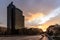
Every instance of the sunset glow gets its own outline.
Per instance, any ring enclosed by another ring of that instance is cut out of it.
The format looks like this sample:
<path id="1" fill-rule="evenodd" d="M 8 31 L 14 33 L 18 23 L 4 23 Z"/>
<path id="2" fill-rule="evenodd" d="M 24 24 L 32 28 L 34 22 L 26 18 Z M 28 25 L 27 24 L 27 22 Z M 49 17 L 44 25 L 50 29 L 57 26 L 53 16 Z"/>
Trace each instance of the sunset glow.
<path id="1" fill-rule="evenodd" d="M 32 15 L 29 17 L 25 19 L 29 19 L 25 22 L 29 23 L 27 25 L 29 24 L 30 28 L 32 26 L 35 28 L 40 28 L 44 31 L 46 31 L 46 30 L 48 27 L 50 23 L 49 22 L 48 26 L 46 22 L 52 20 L 52 19 L 60 14 L 60 8 L 57 8 L 53 10 L 45 16 L 43 13 L 34 13 L 36 14 L 29 13 Z M 46 23 L 46 24 L 45 25 L 45 23 Z"/>
<path id="2" fill-rule="evenodd" d="M 38 13 L 40 12 L 33 14 L 32 13 L 30 17 L 26 17 L 27 22 L 26 20 L 26 22 L 30 25 L 27 26 L 30 26 L 32 28 L 40 28 L 44 31 L 46 31 L 46 27 L 42 26 L 44 25 L 39 24 L 41 18 L 45 16 L 44 15 L 43 13 Z"/>
<path id="3" fill-rule="evenodd" d="M 43 29 L 41 30 L 46 31 L 47 27 L 45 26 L 38 26 L 38 28 Z"/>

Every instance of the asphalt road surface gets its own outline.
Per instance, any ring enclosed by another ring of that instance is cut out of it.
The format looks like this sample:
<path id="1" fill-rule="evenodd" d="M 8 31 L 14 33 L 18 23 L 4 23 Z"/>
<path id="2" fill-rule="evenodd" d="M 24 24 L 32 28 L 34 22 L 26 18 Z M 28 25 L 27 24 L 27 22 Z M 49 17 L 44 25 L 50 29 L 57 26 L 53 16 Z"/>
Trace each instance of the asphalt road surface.
<path id="1" fill-rule="evenodd" d="M 41 40 L 42 37 L 42 40 L 47 40 L 49 39 L 45 36 L 43 37 L 40 35 L 36 35 L 38 36 L 19 36 L 7 37 L 0 37 L 0 40 Z"/>

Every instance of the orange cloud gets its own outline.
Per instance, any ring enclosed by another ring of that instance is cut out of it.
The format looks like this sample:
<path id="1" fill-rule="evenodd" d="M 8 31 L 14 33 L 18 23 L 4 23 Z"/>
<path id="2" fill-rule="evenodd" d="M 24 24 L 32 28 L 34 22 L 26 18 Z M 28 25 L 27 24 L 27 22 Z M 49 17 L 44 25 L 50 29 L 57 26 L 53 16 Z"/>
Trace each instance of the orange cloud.
<path id="1" fill-rule="evenodd" d="M 30 14 L 30 16 L 27 16 L 25 17 L 25 27 L 28 27 L 28 28 L 41 28 L 43 31 L 46 31 L 46 30 L 50 25 L 53 25 L 57 23 L 60 23 L 58 22 L 58 19 L 55 18 L 55 19 L 52 19 L 51 20 L 44 23 L 44 24 L 38 24 L 38 23 L 41 23 L 41 21 L 40 20 L 41 18 L 44 18 L 45 16 L 44 14 L 39 12 L 38 13 L 27 13 Z M 44 19 L 43 21 L 46 20 Z M 28 22 L 30 22 L 30 24 Z M 38 18 L 38 20 L 37 19 Z M 48 16 L 47 16 L 48 17 Z M 37 22 L 36 21 L 37 21 Z M 32 24 L 32 25 L 31 25 Z"/>
<path id="2" fill-rule="evenodd" d="M 38 25 L 34 25 L 34 26 L 32 26 L 33 24 L 31 25 L 28 23 L 27 22 L 32 22 L 33 20 L 37 19 L 38 17 L 39 19 L 42 18 L 44 15 L 44 14 L 39 12 L 38 13 L 34 13 L 34 14 L 33 13 L 29 13 L 30 14 L 30 16 L 27 16 L 25 17 L 25 26 L 29 28 L 39 28 L 39 26 L 42 26 L 38 24 Z M 41 28 L 43 28 L 41 27 Z M 37 21 L 37 20 L 36 20 Z M 36 24 L 37 24 L 37 23 Z"/>
<path id="3" fill-rule="evenodd" d="M 43 13 L 38 13 L 32 14 L 34 13 L 27 13 L 32 15 L 28 17 L 26 17 L 24 18 L 28 21 L 31 21 L 39 17 L 43 17 L 44 16 Z"/>

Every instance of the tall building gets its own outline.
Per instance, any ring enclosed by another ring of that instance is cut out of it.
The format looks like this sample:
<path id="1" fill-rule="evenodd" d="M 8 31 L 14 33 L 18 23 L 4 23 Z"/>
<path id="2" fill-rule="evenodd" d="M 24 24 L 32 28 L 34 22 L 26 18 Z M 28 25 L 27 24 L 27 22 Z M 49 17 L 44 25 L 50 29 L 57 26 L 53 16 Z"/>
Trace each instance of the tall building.
<path id="1" fill-rule="evenodd" d="M 22 14 L 23 12 L 17 8 L 15 8 L 17 7 L 13 5 L 13 2 L 11 2 L 7 7 L 7 32 L 9 32 L 14 33 L 14 32 L 16 29 L 17 27 L 17 29 L 22 27 L 23 29 L 24 25 L 24 16 Z"/>
<path id="2" fill-rule="evenodd" d="M 10 33 L 14 32 L 15 30 L 15 5 L 14 7 L 13 2 L 12 2 L 8 5 L 7 10 L 7 32 Z"/>

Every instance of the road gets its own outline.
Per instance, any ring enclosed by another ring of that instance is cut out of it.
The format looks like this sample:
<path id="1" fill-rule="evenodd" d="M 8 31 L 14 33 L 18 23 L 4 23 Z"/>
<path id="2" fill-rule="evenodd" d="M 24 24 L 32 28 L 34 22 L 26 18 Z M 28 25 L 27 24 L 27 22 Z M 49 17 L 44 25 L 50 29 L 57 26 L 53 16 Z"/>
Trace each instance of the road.
<path id="1" fill-rule="evenodd" d="M 38 36 L 19 36 L 7 37 L 0 37 L 0 40 L 41 40 L 39 39 L 43 36 L 39 35 L 36 35 Z M 46 37 L 44 37 L 43 40 L 48 40 L 48 38 Z"/>

